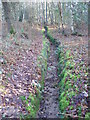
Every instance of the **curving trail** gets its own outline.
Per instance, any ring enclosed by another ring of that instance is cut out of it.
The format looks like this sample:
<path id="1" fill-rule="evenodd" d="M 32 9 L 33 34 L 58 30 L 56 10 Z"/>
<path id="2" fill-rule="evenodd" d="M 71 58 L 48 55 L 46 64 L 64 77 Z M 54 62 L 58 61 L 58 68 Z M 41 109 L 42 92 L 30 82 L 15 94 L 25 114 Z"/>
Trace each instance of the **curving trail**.
<path id="1" fill-rule="evenodd" d="M 58 84 L 59 82 L 57 74 L 57 62 L 58 64 L 55 52 L 55 47 L 54 45 L 50 45 L 50 55 L 48 61 L 48 66 L 47 73 L 45 79 L 45 83 L 44 87 L 43 98 L 41 102 L 39 111 L 38 112 L 37 118 L 58 118 L 59 108 L 59 100 L 58 102 L 59 95 L 59 91 Z"/>

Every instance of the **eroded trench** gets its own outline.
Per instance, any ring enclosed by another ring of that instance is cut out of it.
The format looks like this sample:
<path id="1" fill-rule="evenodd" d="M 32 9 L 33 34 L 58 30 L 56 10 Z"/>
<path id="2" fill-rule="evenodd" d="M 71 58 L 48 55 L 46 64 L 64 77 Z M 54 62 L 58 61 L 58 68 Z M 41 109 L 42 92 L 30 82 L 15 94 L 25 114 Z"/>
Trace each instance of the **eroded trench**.
<path id="1" fill-rule="evenodd" d="M 58 88 L 59 81 L 57 73 L 57 65 L 58 63 L 56 53 L 55 54 L 56 49 L 55 44 L 54 46 L 51 42 L 50 45 L 50 53 L 47 63 L 47 72 L 45 77 L 44 88 L 42 95 L 43 97 L 41 102 L 39 112 L 38 110 L 37 118 L 58 118 L 59 110 L 59 99 L 58 101 L 59 95 L 59 86 Z"/>

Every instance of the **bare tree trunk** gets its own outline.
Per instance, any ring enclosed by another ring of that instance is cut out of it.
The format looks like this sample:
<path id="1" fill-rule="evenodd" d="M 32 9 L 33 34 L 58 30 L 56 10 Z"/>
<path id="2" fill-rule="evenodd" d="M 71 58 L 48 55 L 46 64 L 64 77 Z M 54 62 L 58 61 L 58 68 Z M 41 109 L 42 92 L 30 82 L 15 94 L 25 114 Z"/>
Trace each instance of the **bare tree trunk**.
<path id="1" fill-rule="evenodd" d="M 60 34 L 60 15 L 58 18 L 58 31 Z"/>
<path id="2" fill-rule="evenodd" d="M 55 13 L 55 26 L 57 22 L 56 17 L 57 17 Z"/>
<path id="3" fill-rule="evenodd" d="M 42 21 L 44 25 L 45 22 L 45 14 L 44 5 L 44 1 L 42 4 L 42 10 L 43 14 Z"/>
<path id="4" fill-rule="evenodd" d="M 46 3 L 46 25 L 48 23 L 47 18 L 47 0 Z"/>
<path id="5" fill-rule="evenodd" d="M 22 21 L 26 20 L 25 19 L 25 4 L 23 4 L 23 20 Z"/>
<path id="6" fill-rule="evenodd" d="M 64 33 L 64 29 L 63 22 L 62 12 L 61 3 L 59 2 L 58 4 L 59 12 L 61 20 L 62 29 L 62 33 Z"/>
<path id="7" fill-rule="evenodd" d="M 74 25 L 74 12 L 73 8 L 74 6 L 72 2 L 70 7 L 71 15 L 71 32 L 74 33 L 75 32 Z"/>
<path id="8" fill-rule="evenodd" d="M 14 14 L 13 16 L 15 21 L 16 21 L 17 17 L 16 12 L 16 8 L 17 4 L 13 2 L 11 4 L 12 10 Z"/>
<path id="9" fill-rule="evenodd" d="M 49 2 L 48 4 L 48 22 L 50 25 L 51 13 L 51 7 Z"/>
<path id="10" fill-rule="evenodd" d="M 53 1 L 51 4 L 51 25 L 53 25 Z"/>
<path id="11" fill-rule="evenodd" d="M 7 23 L 8 27 L 8 32 L 10 32 L 11 27 L 12 23 L 11 25 L 10 14 L 10 7 L 8 3 L 6 2 L 2 2 L 3 7 L 4 9 L 4 13 L 5 19 Z"/>

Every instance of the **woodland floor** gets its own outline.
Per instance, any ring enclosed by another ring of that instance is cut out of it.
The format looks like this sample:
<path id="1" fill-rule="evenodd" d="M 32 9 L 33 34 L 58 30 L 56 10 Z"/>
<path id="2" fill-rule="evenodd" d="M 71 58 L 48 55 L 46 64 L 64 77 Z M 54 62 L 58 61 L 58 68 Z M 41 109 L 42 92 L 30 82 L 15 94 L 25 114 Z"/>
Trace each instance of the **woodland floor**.
<path id="1" fill-rule="evenodd" d="M 4 117 L 17 117 L 21 114 L 26 114 L 27 112 L 23 105 L 21 99 L 20 101 L 20 96 L 24 96 L 25 95 L 27 97 L 29 93 L 30 92 L 34 92 L 34 90 L 31 85 L 32 81 L 35 80 L 39 80 L 41 79 L 41 75 L 38 74 L 39 71 L 37 67 L 37 58 L 41 51 L 42 47 L 42 33 L 41 35 L 40 31 L 34 30 L 31 31 L 33 32 L 28 35 L 32 35 L 28 38 L 30 39 L 24 39 L 19 36 L 19 40 L 13 38 L 15 37 L 7 37 L 3 42 L 5 43 L 3 44 L 1 40 L 1 42 L 2 54 L 0 58 L 0 63 L 2 66 L 2 70 L 0 67 L 0 72 L 3 72 L 0 74 L 2 74 L 0 82 L 0 93 L 1 97 L 0 104 L 0 112 L 3 118 Z"/>
<path id="2" fill-rule="evenodd" d="M 42 42 L 43 38 L 40 29 L 32 29 L 32 33 L 29 33 L 29 39 L 24 39 L 20 36 L 17 38 L 10 36 L 3 40 L 3 44 L 1 40 L 0 39 L 1 46 L 0 44 L 0 48 L 2 48 L 2 51 L 0 51 L 0 64 L 2 68 L 0 66 L 0 117 L 17 117 L 21 114 L 27 114 L 25 107 L 20 99 L 20 96 L 24 95 L 27 97 L 29 94 L 29 92 L 35 92 L 31 84 L 33 80 L 38 80 L 38 82 L 41 78 L 41 71 L 38 69 L 37 64 L 37 58 L 41 51 L 42 47 Z M 56 74 L 57 68 L 57 60 L 55 54 L 55 47 L 52 45 L 50 45 L 50 55 L 48 61 L 48 67 L 47 74 L 45 78 L 45 84 L 43 96 L 43 101 L 42 99 L 41 104 L 37 117 L 42 117 L 57 118 L 59 110 L 58 106 L 58 95 L 59 89 L 57 85 L 59 81 L 57 77 L 57 72 Z M 51 30 L 51 33 L 53 37 L 61 41 L 61 45 L 64 45 L 64 50 L 66 50 L 70 49 L 71 53 L 74 57 L 74 61 L 76 64 L 76 68 L 80 63 L 82 60 L 84 63 L 84 68 L 87 68 L 88 64 L 88 36 L 81 36 L 83 37 L 74 36 L 68 35 L 70 36 L 64 36 L 58 33 L 57 30 Z M 83 88 L 85 82 L 86 84 L 88 83 L 84 81 L 88 79 L 84 77 L 82 77 L 82 83 L 78 84 L 80 89 L 79 89 L 80 94 L 83 89 L 85 89 L 87 93 L 87 88 Z M 77 71 L 77 73 L 80 72 L 83 76 L 83 71 Z M 86 106 L 86 104 L 83 105 Z"/>

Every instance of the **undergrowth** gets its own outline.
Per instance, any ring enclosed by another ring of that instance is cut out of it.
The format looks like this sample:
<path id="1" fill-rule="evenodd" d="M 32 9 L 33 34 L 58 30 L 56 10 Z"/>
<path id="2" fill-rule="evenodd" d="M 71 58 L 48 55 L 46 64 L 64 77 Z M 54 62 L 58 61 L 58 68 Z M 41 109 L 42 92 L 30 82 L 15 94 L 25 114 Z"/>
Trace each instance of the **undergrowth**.
<path id="1" fill-rule="evenodd" d="M 49 42 L 46 38 L 45 40 L 45 36 L 43 34 L 43 48 L 41 52 L 41 54 L 38 58 L 38 66 L 41 70 L 41 75 L 42 79 L 40 84 L 41 84 L 43 90 L 44 85 L 45 73 L 46 75 L 47 67 L 47 61 L 49 54 L 50 49 L 49 46 Z"/>
<path id="2" fill-rule="evenodd" d="M 78 79 L 80 79 L 80 74 L 76 75 L 78 74 L 74 73 L 75 69 L 75 63 L 73 61 L 73 56 L 71 56 L 71 54 L 70 50 L 64 51 L 62 47 L 60 49 L 60 46 L 57 50 L 57 54 L 59 62 L 58 63 L 58 74 L 60 81 L 59 85 L 60 89 L 59 105 L 61 113 L 68 114 L 68 111 L 73 111 L 74 109 L 74 96 L 78 96 L 80 91 L 79 92 L 79 88 L 77 84 L 76 84 Z M 76 109 L 78 113 L 78 118 L 82 117 L 82 114 L 81 105 L 78 106 L 77 104 Z M 87 113 L 86 116 L 87 117 L 89 117 Z"/>

